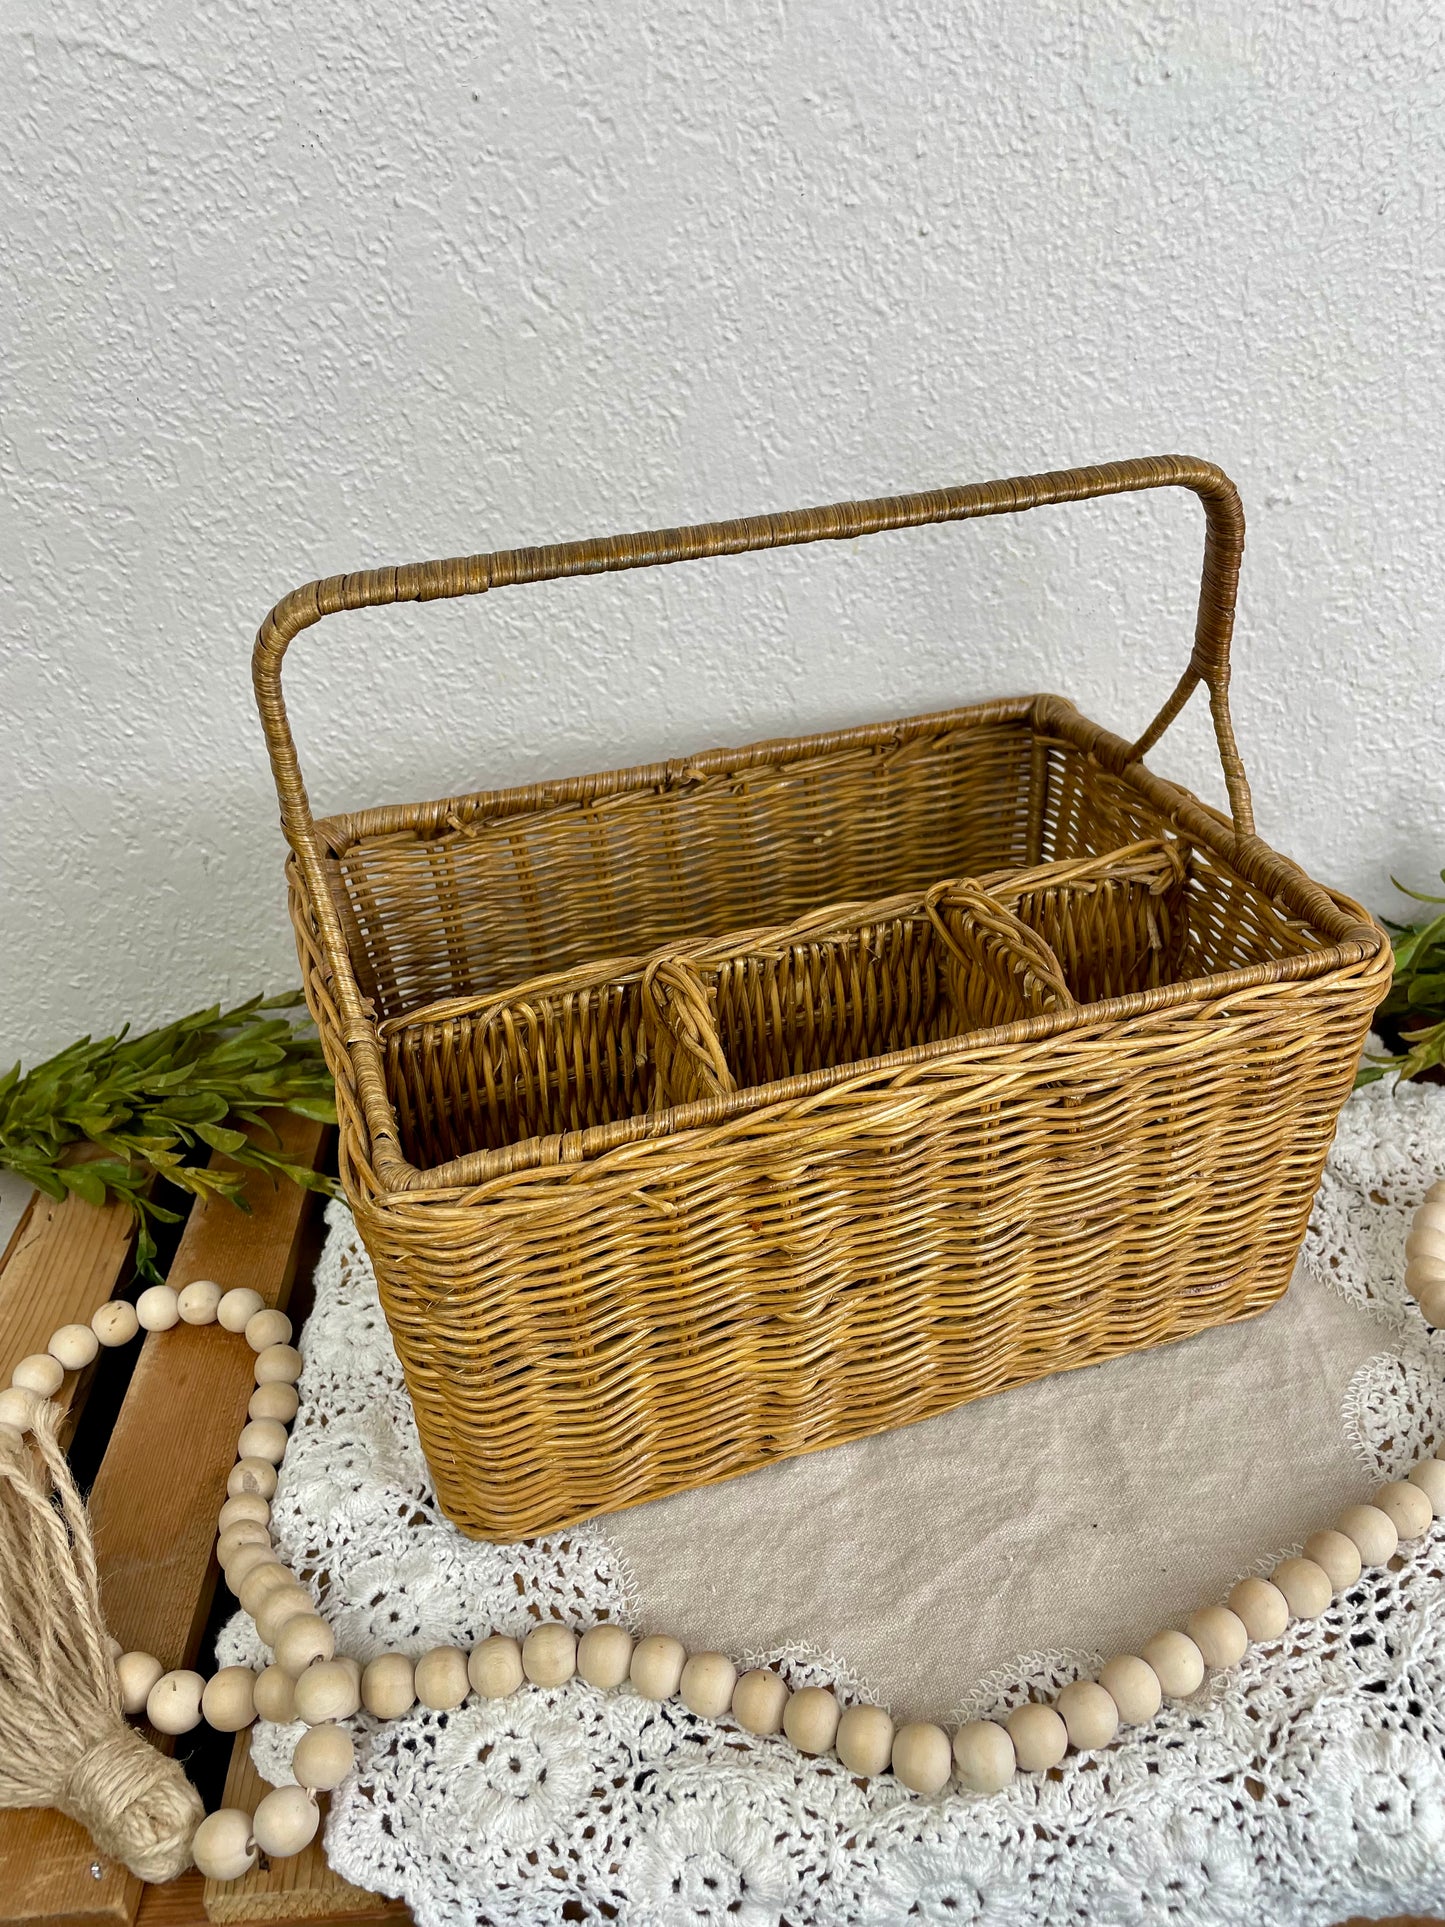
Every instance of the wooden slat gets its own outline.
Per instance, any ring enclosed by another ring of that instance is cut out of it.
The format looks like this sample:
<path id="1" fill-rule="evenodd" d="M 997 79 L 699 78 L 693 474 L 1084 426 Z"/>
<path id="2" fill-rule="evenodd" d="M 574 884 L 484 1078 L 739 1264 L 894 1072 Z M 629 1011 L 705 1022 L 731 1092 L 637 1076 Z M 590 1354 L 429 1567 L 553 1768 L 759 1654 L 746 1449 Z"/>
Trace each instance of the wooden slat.
<path id="1" fill-rule="evenodd" d="M 53 1331 L 67 1323 L 88 1323 L 94 1311 L 114 1295 L 125 1274 L 134 1237 L 134 1220 L 125 1205 L 115 1201 L 97 1207 L 72 1194 L 58 1202 L 35 1192 L 14 1231 L 0 1267 L 0 1384 L 8 1384 L 14 1365 L 24 1356 L 44 1350 Z M 89 1373 L 67 1374 L 55 1401 L 78 1412 L 89 1381 Z"/>
<path id="2" fill-rule="evenodd" d="M 235 1882 L 205 1881 L 206 1918 L 215 1923 L 268 1923 L 311 1922 L 406 1921 L 410 1916 L 404 1906 L 350 1885 L 327 1864 L 318 1839 L 305 1853 L 272 1863 Z M 247 1735 L 238 1735 L 226 1783 L 225 1804 L 252 1812 L 269 1788 L 252 1766 Z"/>
<path id="3" fill-rule="evenodd" d="M 253 1383 L 253 1357 L 239 1336 L 181 1326 L 147 1338 L 90 1498 L 107 1624 L 123 1646 L 147 1649 L 171 1667 L 188 1664 L 195 1656 L 217 1578 L 212 1556 L 216 1519 Z M 131 1927 L 142 1890 L 125 1869 L 99 1862 L 85 1832 L 56 1813 L 31 1810 L 0 1815 L 0 1926 Z M 263 1173 L 247 1173 L 248 1216 L 224 1201 L 191 1210 L 169 1276 L 177 1287 L 204 1275 L 226 1287 L 247 1283 L 271 1303 L 286 1303 L 295 1269 L 309 1196 L 291 1184 L 274 1186 Z M 278 1121 L 278 1132 L 293 1159 L 314 1163 L 324 1138 L 323 1127 L 289 1116 Z"/>
<path id="4" fill-rule="evenodd" d="M 137 1927 L 210 1927 L 210 1917 L 205 1910 L 202 1877 L 192 1873 L 162 1887 L 149 1887 L 145 1890 L 137 1920 Z M 405 1910 L 397 1913 L 395 1903 L 383 1903 L 381 1910 L 358 1914 L 348 1913 L 332 1917 L 346 1927 L 395 1927 L 395 1923 L 409 1921 L 412 1917 Z M 316 1916 L 293 1916 L 289 1920 L 273 1921 L 269 1927 L 315 1927 Z"/>

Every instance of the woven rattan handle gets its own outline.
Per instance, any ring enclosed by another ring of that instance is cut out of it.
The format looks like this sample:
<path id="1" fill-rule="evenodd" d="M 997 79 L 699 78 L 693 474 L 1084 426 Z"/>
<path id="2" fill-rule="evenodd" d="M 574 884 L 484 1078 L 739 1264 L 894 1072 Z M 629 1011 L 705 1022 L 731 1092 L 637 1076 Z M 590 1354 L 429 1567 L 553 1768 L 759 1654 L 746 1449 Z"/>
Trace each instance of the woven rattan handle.
<path id="1" fill-rule="evenodd" d="M 282 696 L 281 669 L 287 647 L 304 629 L 337 612 L 400 602 L 453 598 L 514 584 L 678 562 L 1012 512 L 1052 504 L 1168 486 L 1185 487 L 1200 497 L 1207 518 L 1204 564 L 1192 655 L 1173 693 L 1130 753 L 1141 758 L 1172 721 L 1199 682 L 1206 684 L 1236 832 L 1241 838 L 1253 836 L 1252 800 L 1235 742 L 1228 706 L 1229 653 L 1244 532 L 1240 501 L 1231 480 L 1209 462 L 1181 456 L 1155 457 L 766 516 L 394 567 L 315 581 L 282 598 L 261 625 L 253 655 L 253 680 L 281 808 L 282 827 L 303 872 L 349 1036 L 366 1022 L 332 896 Z"/>

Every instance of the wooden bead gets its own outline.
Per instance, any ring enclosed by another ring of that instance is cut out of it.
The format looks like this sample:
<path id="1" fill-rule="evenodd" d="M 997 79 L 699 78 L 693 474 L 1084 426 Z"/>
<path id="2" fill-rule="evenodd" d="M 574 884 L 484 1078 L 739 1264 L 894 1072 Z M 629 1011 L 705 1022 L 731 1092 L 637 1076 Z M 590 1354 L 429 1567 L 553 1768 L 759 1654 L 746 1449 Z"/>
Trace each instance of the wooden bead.
<path id="1" fill-rule="evenodd" d="M 295 1384 L 301 1374 L 303 1361 L 300 1352 L 290 1344 L 278 1343 L 266 1347 L 257 1355 L 255 1363 L 255 1380 L 258 1385 L 273 1383 Z"/>
<path id="2" fill-rule="evenodd" d="M 248 1418 L 252 1420 L 268 1420 L 280 1422 L 284 1426 L 289 1426 L 295 1419 L 299 1406 L 299 1398 L 294 1385 L 279 1381 L 258 1385 L 253 1393 L 248 1406 Z"/>
<path id="3" fill-rule="evenodd" d="M 1007 1787 L 1014 1778 L 1016 1763 L 1014 1744 L 1007 1730 L 994 1721 L 977 1720 L 960 1727 L 954 1737 L 953 1748 L 956 1776 L 964 1787 L 976 1793 L 994 1793 Z"/>
<path id="4" fill-rule="evenodd" d="M 1303 1547 L 1304 1556 L 1312 1560 L 1324 1570 L 1336 1592 L 1348 1590 L 1361 1577 L 1362 1565 L 1358 1548 L 1345 1534 L 1332 1528 L 1313 1533 Z"/>
<path id="5" fill-rule="evenodd" d="M 1432 1224 L 1445 1229 L 1445 1201 L 1435 1196 L 1436 1186 L 1433 1185 L 1413 1214 L 1412 1225 Z"/>
<path id="6" fill-rule="evenodd" d="M 293 1574 L 278 1560 L 257 1566 L 232 1588 L 244 1609 L 254 1620 L 265 1600 L 275 1591 L 293 1592 L 298 1590 Z"/>
<path id="7" fill-rule="evenodd" d="M 99 1352 L 99 1341 L 89 1325 L 74 1323 L 60 1327 L 51 1335 L 47 1349 L 66 1371 L 82 1370 L 92 1364 Z"/>
<path id="8" fill-rule="evenodd" d="M 218 1533 L 222 1533 L 240 1523 L 246 1522 L 267 1526 L 270 1518 L 270 1504 L 257 1494 L 247 1493 L 225 1500 L 218 1516 Z"/>
<path id="9" fill-rule="evenodd" d="M 259 1719 L 278 1724 L 289 1724 L 295 1719 L 293 1677 L 278 1665 L 270 1665 L 263 1669 L 256 1678 L 254 1689 L 254 1702 Z"/>
<path id="10" fill-rule="evenodd" d="M 1156 1674 L 1166 1697 L 1177 1698 L 1186 1697 L 1196 1691 L 1203 1681 L 1205 1669 L 1203 1657 L 1194 1641 L 1187 1634 L 1167 1628 L 1153 1637 L 1143 1648 L 1142 1656 Z"/>
<path id="11" fill-rule="evenodd" d="M 193 1326 L 202 1326 L 215 1323 L 222 1294 L 221 1287 L 212 1280 L 197 1280 L 183 1287 L 177 1295 L 177 1308 L 181 1321 Z"/>
<path id="12" fill-rule="evenodd" d="M 116 1348 L 129 1343 L 138 1334 L 139 1322 L 135 1306 L 123 1300 L 113 1300 L 100 1305 L 92 1315 L 90 1323 L 100 1345 L 106 1348 Z"/>
<path id="13" fill-rule="evenodd" d="M 1438 1517 L 1445 1513 L 1445 1462 L 1433 1457 L 1424 1459 L 1408 1473 L 1408 1481 L 1419 1488 L 1430 1502 L 1434 1514 Z"/>
<path id="14" fill-rule="evenodd" d="M 201 1703 L 206 1681 L 197 1671 L 176 1670 L 164 1673 L 151 1689 L 146 1702 L 146 1718 L 157 1731 L 169 1735 L 179 1735 L 193 1730 L 201 1721 Z"/>
<path id="15" fill-rule="evenodd" d="M 1406 1480 L 1386 1482 L 1373 1496 L 1372 1504 L 1389 1518 L 1401 1541 L 1417 1538 L 1427 1531 L 1434 1517 L 1434 1510 L 1426 1493 L 1421 1487 Z"/>
<path id="16" fill-rule="evenodd" d="M 269 1501 L 276 1491 L 277 1477 L 275 1465 L 266 1460 L 255 1458 L 243 1458 L 232 1468 L 227 1485 L 228 1495 L 234 1497 L 247 1492 L 255 1493 Z"/>
<path id="17" fill-rule="evenodd" d="M 1422 1283 L 1415 1292 L 1416 1301 L 1422 1316 L 1430 1326 L 1437 1329 L 1445 1328 L 1445 1277 Z"/>
<path id="18" fill-rule="evenodd" d="M 528 1680 L 541 1687 L 557 1687 L 571 1679 L 576 1671 L 577 1637 L 570 1629 L 555 1621 L 537 1626 L 525 1639 L 521 1648 L 524 1672 Z"/>
<path id="19" fill-rule="evenodd" d="M 467 1674 L 472 1687 L 482 1698 L 497 1699 L 507 1697 L 521 1686 L 525 1677 L 519 1643 L 508 1636 L 492 1634 L 473 1647 L 467 1661 Z"/>
<path id="20" fill-rule="evenodd" d="M 223 1565 L 228 1585 L 233 1592 L 237 1592 L 239 1585 L 253 1570 L 262 1565 L 281 1562 L 267 1536 L 260 1541 L 254 1540 L 232 1544 Z M 225 1536 L 229 1539 L 244 1528 L 238 1527 Z"/>
<path id="21" fill-rule="evenodd" d="M 897 1729 L 892 1743 L 891 1764 L 895 1778 L 913 1791 L 926 1795 L 936 1794 L 946 1785 L 952 1768 L 952 1753 L 949 1737 L 942 1728 L 929 1722 L 910 1722 Z"/>
<path id="22" fill-rule="evenodd" d="M 886 1772 L 891 1762 L 895 1728 L 892 1717 L 882 1708 L 867 1704 L 857 1704 L 844 1709 L 838 1723 L 835 1746 L 838 1757 L 849 1771 L 859 1776 L 873 1776 Z"/>
<path id="23" fill-rule="evenodd" d="M 273 1649 L 281 1630 L 290 1619 L 301 1615 L 314 1613 L 315 1605 L 310 1593 L 293 1582 L 290 1586 L 276 1588 L 269 1593 L 253 1616 L 262 1640 Z"/>
<path id="24" fill-rule="evenodd" d="M 267 1525 L 252 1519 L 241 1519 L 226 1528 L 218 1534 L 216 1550 L 218 1562 L 224 1567 L 245 1544 L 270 1545 L 269 1529 Z"/>
<path id="25" fill-rule="evenodd" d="M 652 1635 L 638 1642 L 633 1652 L 629 1672 L 630 1681 L 641 1697 L 660 1702 L 666 1700 L 677 1692 L 687 1655 L 681 1642 L 667 1635 Z"/>
<path id="26" fill-rule="evenodd" d="M 137 1717 L 144 1712 L 150 1692 L 166 1670 L 158 1658 L 141 1650 L 123 1653 L 116 1663 L 123 1711 L 130 1717 Z"/>
<path id="27" fill-rule="evenodd" d="M 783 1712 L 783 1731 L 799 1751 L 809 1755 L 818 1755 L 830 1749 L 835 1739 L 840 1717 L 840 1708 L 834 1695 L 826 1689 L 810 1686 L 794 1691 Z"/>
<path id="28" fill-rule="evenodd" d="M 392 1720 L 402 1718 L 415 1705 L 414 1664 L 410 1657 L 400 1653 L 383 1653 L 368 1663 L 363 1672 L 361 1683 L 362 1704 L 366 1711 L 379 1719 Z"/>
<path id="29" fill-rule="evenodd" d="M 1098 1679 L 1115 1703 L 1122 1724 L 1133 1725 L 1145 1723 L 1155 1717 L 1162 1703 L 1162 1689 L 1157 1676 L 1146 1662 L 1135 1654 L 1114 1656 L 1100 1671 Z"/>
<path id="30" fill-rule="evenodd" d="M 261 1294 L 250 1288 L 239 1287 L 228 1290 L 223 1294 L 217 1308 L 217 1321 L 225 1329 L 233 1333 L 243 1333 L 250 1319 L 266 1308 Z"/>
<path id="31" fill-rule="evenodd" d="M 169 1330 L 180 1322 L 176 1291 L 168 1285 L 154 1285 L 141 1292 L 136 1301 L 136 1309 L 139 1326 L 148 1332 Z"/>
<path id="32" fill-rule="evenodd" d="M 296 1679 L 294 1696 L 295 1716 L 310 1725 L 349 1718 L 360 1709 L 360 1696 L 356 1680 L 346 1667 L 334 1659 L 315 1663 Z"/>
<path id="33" fill-rule="evenodd" d="M 617 1624 L 603 1623 L 590 1628 L 578 1642 L 577 1671 L 583 1679 L 600 1690 L 610 1690 L 621 1685 L 628 1677 L 634 1641 L 630 1633 Z"/>
<path id="34" fill-rule="evenodd" d="M 1017 1765 L 1020 1770 L 1034 1772 L 1045 1771 L 1059 1764 L 1065 1756 L 1068 1744 L 1066 1723 L 1053 1708 L 1037 1703 L 1030 1703 L 1018 1708 L 1007 1717 L 1007 1727 L 1014 1745 Z"/>
<path id="35" fill-rule="evenodd" d="M 230 1666 L 221 1669 L 206 1682 L 201 1701 L 201 1713 L 207 1724 L 216 1731 L 230 1733 L 238 1732 L 251 1725 L 256 1717 L 255 1692 L 256 1677 L 249 1667 Z"/>
<path id="36" fill-rule="evenodd" d="M 730 1658 L 721 1652 L 705 1651 L 689 1655 L 683 1669 L 680 1681 L 679 1692 L 684 1705 L 698 1716 L 716 1719 L 729 1712 L 737 1679 L 736 1669 Z"/>
<path id="37" fill-rule="evenodd" d="M 780 1730 L 789 1691 L 781 1676 L 768 1669 L 754 1669 L 741 1676 L 734 1691 L 732 1703 L 733 1716 L 744 1730 L 763 1736 L 775 1734 Z"/>
<path id="38" fill-rule="evenodd" d="M 1405 1234 L 1405 1258 L 1445 1258 L 1445 1225 L 1423 1212 L 1416 1212 L 1413 1223 Z"/>
<path id="39" fill-rule="evenodd" d="M 12 1386 L 32 1392 L 40 1399 L 51 1399 L 60 1389 L 65 1377 L 65 1369 L 54 1355 L 48 1352 L 33 1354 L 23 1358 L 16 1364 L 11 1375 Z"/>
<path id="40" fill-rule="evenodd" d="M 12 1385 L 0 1391 L 0 1425 L 8 1426 L 23 1434 L 33 1426 L 41 1402 L 36 1393 L 26 1388 Z"/>
<path id="41" fill-rule="evenodd" d="M 205 1878 L 226 1881 L 238 1879 L 257 1864 L 258 1852 L 252 1833 L 252 1816 L 239 1809 L 222 1808 L 206 1816 L 197 1827 L 191 1849 L 196 1868 Z"/>
<path id="42" fill-rule="evenodd" d="M 297 1745 L 292 1762 L 292 1772 L 299 1785 L 313 1791 L 333 1791 L 347 1777 L 355 1764 L 355 1747 L 350 1735 L 335 1724 L 323 1724 L 308 1729 Z"/>
<path id="43" fill-rule="evenodd" d="M 1227 1605 L 1243 1623 L 1249 1640 L 1255 1643 L 1271 1641 L 1280 1637 L 1288 1624 L 1289 1614 L 1288 1602 L 1278 1588 L 1265 1579 L 1250 1576 L 1238 1581 L 1228 1596 Z"/>
<path id="44" fill-rule="evenodd" d="M 301 1852 L 315 1838 L 319 1825 L 319 1810 L 312 1796 L 300 1786 L 284 1786 L 273 1789 L 259 1802 L 252 1824 L 253 1833 L 257 1846 L 270 1858 L 286 1858 Z"/>
<path id="45" fill-rule="evenodd" d="M 316 1661 L 331 1660 L 335 1654 L 334 1634 L 326 1620 L 313 1613 L 300 1614 L 288 1620 L 279 1630 L 274 1646 L 275 1660 L 293 1678 L 297 1677 Z"/>
<path id="46" fill-rule="evenodd" d="M 467 1652 L 451 1647 L 437 1647 L 426 1652 L 415 1662 L 414 1683 L 417 1700 L 422 1706 L 438 1711 L 450 1711 L 461 1705 L 470 1690 Z"/>
<path id="47" fill-rule="evenodd" d="M 1284 1595 L 1292 1618 L 1301 1619 L 1313 1618 L 1325 1610 L 1334 1593 L 1327 1573 L 1312 1560 L 1302 1557 L 1290 1557 L 1280 1562 L 1271 1573 L 1271 1581 Z"/>
<path id="48" fill-rule="evenodd" d="M 1090 1750 L 1107 1746 L 1117 1734 L 1119 1723 L 1118 1710 L 1107 1690 L 1093 1680 L 1079 1679 L 1067 1684 L 1056 1697 L 1056 1710 L 1065 1723 L 1069 1743 L 1077 1750 Z"/>
<path id="49" fill-rule="evenodd" d="M 1365 1566 L 1384 1566 L 1398 1551 L 1398 1530 L 1389 1515 L 1374 1505 L 1359 1504 L 1347 1507 L 1336 1522 L 1337 1529 L 1354 1542 Z"/>
<path id="50" fill-rule="evenodd" d="M 1245 1625 L 1236 1613 L 1224 1606 L 1210 1605 L 1195 1611 L 1188 1620 L 1186 1631 L 1200 1651 L 1207 1666 L 1214 1669 L 1226 1668 L 1237 1664 L 1243 1657 L 1248 1647 L 1248 1634 Z"/>
<path id="51" fill-rule="evenodd" d="M 1418 1299 L 1425 1292 L 1445 1282 L 1445 1257 L 1427 1256 L 1415 1256 L 1407 1260 L 1404 1275 L 1404 1283 L 1407 1293 Z"/>
<path id="52" fill-rule="evenodd" d="M 237 1443 L 238 1460 L 260 1459 L 275 1466 L 280 1464 L 285 1455 L 288 1439 L 287 1428 L 276 1420 L 250 1420 L 242 1430 Z"/>
<path id="53" fill-rule="evenodd" d="M 290 1343 L 292 1336 L 292 1322 L 286 1314 L 274 1308 L 269 1308 L 253 1314 L 244 1327 L 246 1341 L 253 1351 L 259 1354 L 272 1345 Z"/>
<path id="54" fill-rule="evenodd" d="M 1405 1254 L 1407 1261 L 1421 1259 L 1445 1259 L 1445 1226 L 1435 1221 L 1427 1221 L 1418 1213 L 1405 1241 Z"/>

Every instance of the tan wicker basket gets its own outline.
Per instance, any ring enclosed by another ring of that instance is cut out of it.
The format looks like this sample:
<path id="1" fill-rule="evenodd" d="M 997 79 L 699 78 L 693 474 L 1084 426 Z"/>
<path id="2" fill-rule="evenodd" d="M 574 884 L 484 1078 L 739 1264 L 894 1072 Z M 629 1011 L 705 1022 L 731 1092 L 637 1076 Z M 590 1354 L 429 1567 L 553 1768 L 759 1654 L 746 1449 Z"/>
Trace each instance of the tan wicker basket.
<path id="1" fill-rule="evenodd" d="M 312 583 L 277 604 L 258 636 L 253 673 L 289 844 L 292 912 L 309 1001 L 338 1085 L 342 1179 L 373 1261 L 442 1506 L 466 1533 L 509 1540 L 939 1412 L 961 1401 L 1262 1310 L 1286 1287 L 1337 1114 L 1391 966 L 1384 932 L 1258 840 L 1228 712 L 1228 654 L 1244 525 L 1233 485 L 1207 462 L 1163 457 L 819 510 L 398 568 Z M 281 696 L 282 657 L 297 633 L 335 611 L 915 526 L 1165 485 L 1193 489 L 1207 513 L 1204 576 L 1190 666 L 1147 731 L 1131 746 L 1046 694 L 537 786 L 312 820 Z M 1233 821 L 1148 771 L 1140 761 L 1200 681 L 1207 685 Z"/>

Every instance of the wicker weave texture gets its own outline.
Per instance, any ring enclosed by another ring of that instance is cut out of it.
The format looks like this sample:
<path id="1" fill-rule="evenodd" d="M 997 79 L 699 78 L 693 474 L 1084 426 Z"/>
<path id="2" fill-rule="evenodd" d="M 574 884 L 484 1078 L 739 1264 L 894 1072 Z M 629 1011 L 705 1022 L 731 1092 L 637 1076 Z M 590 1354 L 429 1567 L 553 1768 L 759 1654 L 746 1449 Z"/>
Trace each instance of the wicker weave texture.
<path id="1" fill-rule="evenodd" d="M 442 1505 L 464 1531 L 507 1540 L 919 1418 L 973 1397 L 1262 1310 L 1286 1286 L 1339 1108 L 1391 963 L 1382 931 L 1258 840 L 1227 711 L 1228 648 L 1243 523 L 1232 488 L 1210 465 L 1167 457 L 920 496 L 337 579 L 287 597 L 257 639 L 256 681 L 289 839 L 292 914 L 310 1002 L 338 1085 L 343 1179 L 373 1260 Z M 1054 697 L 1026 698 L 558 783 L 312 822 L 280 696 L 280 659 L 295 634 L 333 609 L 806 541 L 1169 484 L 1193 488 L 1207 509 L 1206 565 L 1191 666 L 1145 736 L 1128 745 Z M 1199 681 L 1208 687 L 1233 820 L 1151 774 L 1140 759 Z"/>

